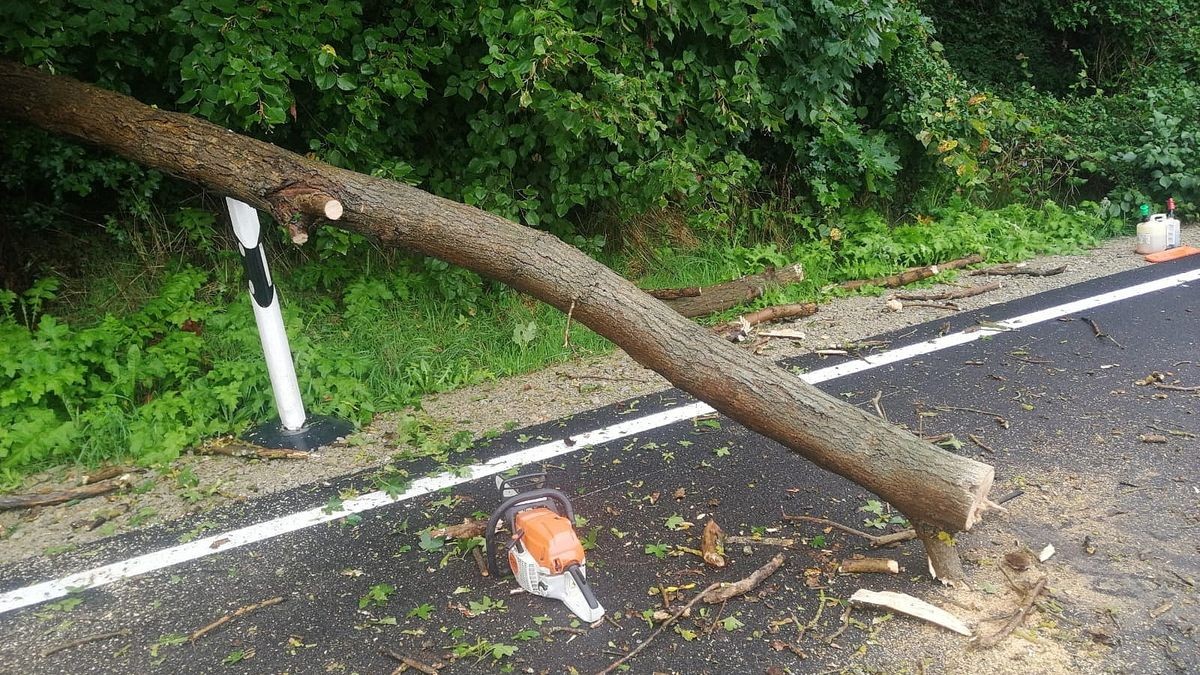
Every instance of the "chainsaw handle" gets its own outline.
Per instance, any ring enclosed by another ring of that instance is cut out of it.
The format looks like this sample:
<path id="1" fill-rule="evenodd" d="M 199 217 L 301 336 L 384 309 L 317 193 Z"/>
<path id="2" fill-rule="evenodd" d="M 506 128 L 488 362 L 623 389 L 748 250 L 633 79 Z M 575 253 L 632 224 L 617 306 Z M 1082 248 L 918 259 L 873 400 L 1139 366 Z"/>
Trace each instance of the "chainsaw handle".
<path id="1" fill-rule="evenodd" d="M 530 502 L 525 508 L 531 508 L 542 505 L 535 502 L 549 502 L 557 513 L 566 518 L 574 525 L 574 515 L 573 508 L 568 498 L 560 491 L 548 488 L 543 488 L 518 494 L 502 502 L 489 519 L 484 532 L 488 571 L 493 576 L 499 578 L 501 574 L 496 563 L 497 553 L 494 541 L 496 527 L 502 519 L 507 519 L 509 512 L 514 510 L 523 503 Z"/>

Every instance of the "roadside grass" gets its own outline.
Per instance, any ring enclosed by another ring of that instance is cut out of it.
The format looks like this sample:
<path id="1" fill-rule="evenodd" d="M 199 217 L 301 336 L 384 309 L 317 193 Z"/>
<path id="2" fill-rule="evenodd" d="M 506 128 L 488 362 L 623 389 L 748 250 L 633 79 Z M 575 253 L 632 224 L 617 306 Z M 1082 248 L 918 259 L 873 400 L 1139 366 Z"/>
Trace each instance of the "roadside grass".
<path id="1" fill-rule="evenodd" d="M 144 248 L 116 246 L 90 252 L 79 274 L 46 277 L 23 295 L 0 291 L 0 387 L 0 425 L 10 432 L 0 437 L 0 488 L 18 486 L 24 474 L 56 465 L 79 463 L 92 466 L 111 460 L 162 465 L 208 437 L 237 432 L 274 414 L 259 342 L 236 254 L 227 248 L 146 252 Z M 581 356 L 609 352 L 613 345 L 574 320 L 564 345 L 567 316 L 550 307 L 471 273 L 439 262 L 342 243 L 341 253 L 280 253 L 273 267 L 307 408 L 312 413 L 333 413 L 364 423 L 375 413 L 418 404 L 421 396 L 526 372 Z M 830 287 L 843 280 L 876 277 L 981 251 L 990 262 L 1018 260 L 1035 254 L 1076 250 L 1114 232 L 1090 209 L 1015 206 L 989 211 L 959 204 L 898 227 L 870 211 L 849 211 L 815 237 L 810 231 L 759 239 L 743 233 L 699 236 L 686 247 L 653 240 L 640 241 L 638 248 L 600 256 L 613 268 L 645 270 L 633 280 L 644 288 L 705 285 L 797 261 L 805 266 L 805 282 L 772 291 L 749 305 L 703 319 L 707 322 L 727 321 L 742 311 L 776 303 L 821 300 L 840 293 Z"/>

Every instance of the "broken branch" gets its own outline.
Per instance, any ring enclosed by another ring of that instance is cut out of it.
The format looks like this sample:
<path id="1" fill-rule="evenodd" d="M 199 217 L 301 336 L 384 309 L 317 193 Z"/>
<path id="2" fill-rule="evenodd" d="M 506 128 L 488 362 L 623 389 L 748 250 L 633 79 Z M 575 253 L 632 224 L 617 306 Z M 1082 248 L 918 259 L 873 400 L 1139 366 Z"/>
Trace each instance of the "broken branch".
<path id="1" fill-rule="evenodd" d="M 777 570 L 784 563 L 784 555 L 780 553 L 773 557 L 769 562 L 749 576 L 739 581 L 727 584 L 717 584 L 715 588 L 711 586 L 701 594 L 706 603 L 713 604 L 726 601 L 744 594 L 754 589 Z"/>
<path id="2" fill-rule="evenodd" d="M 1063 273 L 1067 268 L 1066 264 L 1058 267 L 1037 269 L 1027 267 L 1022 264 L 1003 264 L 995 267 L 972 271 L 970 275 L 1021 275 L 1041 277 L 1052 276 Z"/>
<path id="3" fill-rule="evenodd" d="M 407 656 L 398 653 L 388 648 L 381 648 L 381 653 L 388 656 L 406 666 L 427 675 L 438 675 L 438 671 L 434 668 L 422 662 Z"/>
<path id="4" fill-rule="evenodd" d="M 939 274 L 941 270 L 955 269 L 982 262 L 983 256 L 977 254 L 935 265 L 911 268 L 900 273 L 893 275 L 868 279 L 843 282 L 837 286 L 844 290 L 852 291 L 867 286 L 873 286 L 889 288 L 907 285 Z"/>
<path id="5" fill-rule="evenodd" d="M 751 590 L 773 573 L 783 564 L 783 554 L 778 554 L 764 566 L 745 579 L 731 584 L 714 583 L 695 596 L 685 605 L 667 619 L 652 633 L 634 649 L 602 670 L 596 675 L 608 675 L 646 648 L 657 636 L 681 617 L 689 612 L 696 603 L 703 599 L 710 603 L 723 602 Z"/>
<path id="6" fill-rule="evenodd" d="M 131 630 L 127 628 L 83 637 L 74 640 L 68 641 L 42 651 L 41 656 L 45 658 L 58 652 L 91 643 L 122 636 L 127 636 L 131 634 Z"/>
<path id="7" fill-rule="evenodd" d="M 486 524 L 483 520 L 468 518 L 464 518 L 462 523 L 434 529 L 430 531 L 430 536 L 435 538 L 464 540 L 484 535 Z"/>
<path id="8" fill-rule="evenodd" d="M 103 495 L 113 491 L 129 487 L 133 482 L 134 476 L 130 473 L 125 473 L 115 479 L 92 483 L 76 487 L 53 491 L 12 495 L 0 497 L 0 511 L 13 509 L 28 508 L 53 505 Z"/>
<path id="9" fill-rule="evenodd" d="M 1022 624 L 1032 609 L 1037 599 L 1045 589 L 1047 579 L 1043 576 L 1028 594 L 1020 610 L 995 634 L 985 637 L 981 637 L 974 641 L 974 646 L 981 648 L 990 648 L 995 646 Z"/>

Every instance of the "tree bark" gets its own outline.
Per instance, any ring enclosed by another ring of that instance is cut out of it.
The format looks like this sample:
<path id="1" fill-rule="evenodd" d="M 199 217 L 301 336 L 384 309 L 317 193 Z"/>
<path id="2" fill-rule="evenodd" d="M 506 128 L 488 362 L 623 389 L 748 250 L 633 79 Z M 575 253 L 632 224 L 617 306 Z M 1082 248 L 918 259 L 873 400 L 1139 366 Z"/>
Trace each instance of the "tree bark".
<path id="1" fill-rule="evenodd" d="M 648 290 L 647 293 L 665 302 L 683 316 L 691 318 L 719 312 L 760 297 L 769 287 L 801 282 L 804 278 L 802 265 L 795 264 L 780 268 L 769 268 L 760 273 L 705 287 Z"/>
<path id="2" fill-rule="evenodd" d="M 573 305 L 573 317 L 624 349 L 634 359 L 748 428 L 777 441 L 824 468 L 848 478 L 885 499 L 911 519 L 953 532 L 970 528 L 990 505 L 986 498 L 995 474 L 991 466 L 948 452 L 827 395 L 771 362 L 747 359 L 738 347 L 714 336 L 589 257 L 550 234 L 526 228 L 499 217 L 402 184 L 341 169 L 232 132 L 190 116 L 152 108 L 123 95 L 11 63 L 0 63 L 0 114 L 101 146 L 121 155 L 272 212 L 280 222 L 308 221 L 325 216 L 310 206 L 336 200 L 345 209 L 336 226 L 374 238 L 383 245 L 417 251 L 494 278 L 566 312 Z"/>

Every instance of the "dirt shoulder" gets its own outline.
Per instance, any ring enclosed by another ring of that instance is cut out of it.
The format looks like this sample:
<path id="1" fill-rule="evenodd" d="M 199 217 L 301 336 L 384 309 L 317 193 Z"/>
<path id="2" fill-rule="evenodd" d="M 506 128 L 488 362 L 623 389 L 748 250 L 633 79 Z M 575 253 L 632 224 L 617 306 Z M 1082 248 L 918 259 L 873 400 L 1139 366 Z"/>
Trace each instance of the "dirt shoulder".
<path id="1" fill-rule="evenodd" d="M 403 428 L 418 425 L 424 437 L 446 437 L 464 429 L 477 436 L 496 430 L 540 423 L 669 387 L 669 383 L 619 350 L 605 356 L 582 359 L 536 372 L 428 397 L 419 410 L 379 416 L 371 425 L 307 460 L 250 461 L 222 456 L 185 455 L 166 469 L 138 473 L 133 490 L 56 506 L 0 513 L 0 564 L 33 556 L 52 555 L 113 535 L 215 509 L 233 503 L 383 465 L 391 454 L 405 450 Z M 855 341 L 946 316 L 946 310 L 920 307 L 888 312 L 883 297 L 838 298 L 821 306 L 818 315 L 784 324 L 804 334 L 804 339 L 774 339 L 746 353 L 748 358 L 782 359 L 820 349 L 843 347 Z M 1040 257 L 1027 262 L 1035 268 L 1066 266 L 1064 273 L 1047 277 L 1003 277 L 1000 290 L 955 302 L 966 311 L 1146 265 L 1133 251 L 1132 237 L 1112 239 L 1080 255 Z M 62 468 L 30 477 L 22 491 L 53 490 L 77 484 L 82 469 Z M 952 285 L 940 284 L 927 289 L 931 292 L 982 280 L 960 275 Z"/>

